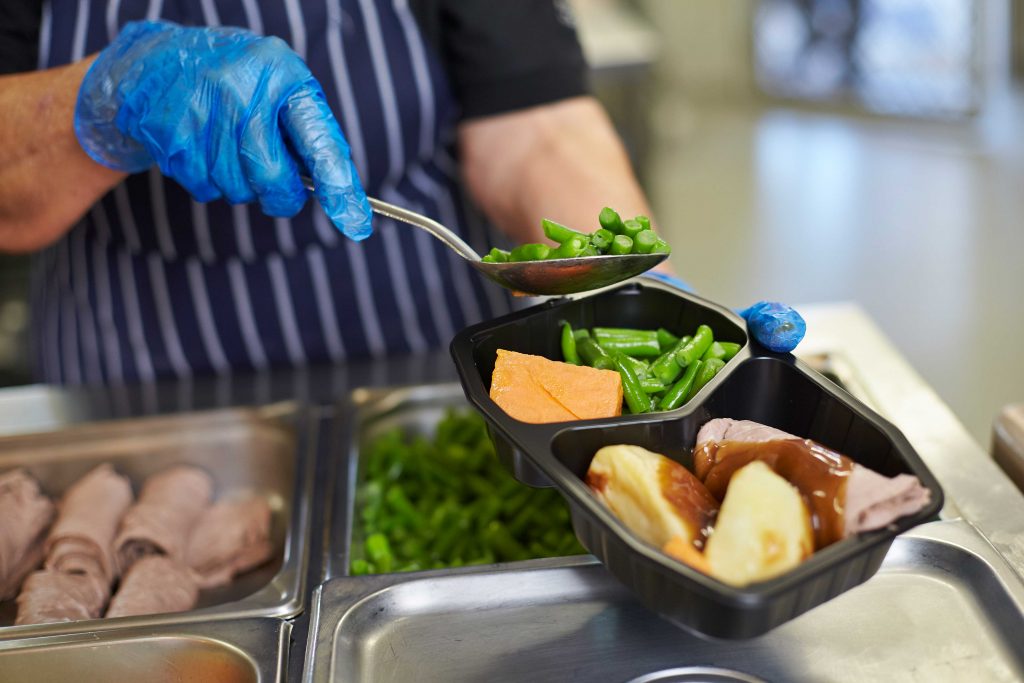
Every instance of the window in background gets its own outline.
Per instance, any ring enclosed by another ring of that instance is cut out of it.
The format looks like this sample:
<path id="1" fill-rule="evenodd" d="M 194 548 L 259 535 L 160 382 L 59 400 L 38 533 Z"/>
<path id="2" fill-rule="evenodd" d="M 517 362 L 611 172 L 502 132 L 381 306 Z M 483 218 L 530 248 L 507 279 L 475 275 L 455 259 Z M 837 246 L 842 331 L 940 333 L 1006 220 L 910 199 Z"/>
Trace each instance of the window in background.
<path id="1" fill-rule="evenodd" d="M 980 104 L 982 81 L 982 52 L 979 39 L 980 12 L 977 0 L 761 0 L 754 18 L 754 49 L 755 73 L 759 87 L 768 95 L 826 102 L 852 103 L 878 113 L 953 118 L 974 114 Z"/>

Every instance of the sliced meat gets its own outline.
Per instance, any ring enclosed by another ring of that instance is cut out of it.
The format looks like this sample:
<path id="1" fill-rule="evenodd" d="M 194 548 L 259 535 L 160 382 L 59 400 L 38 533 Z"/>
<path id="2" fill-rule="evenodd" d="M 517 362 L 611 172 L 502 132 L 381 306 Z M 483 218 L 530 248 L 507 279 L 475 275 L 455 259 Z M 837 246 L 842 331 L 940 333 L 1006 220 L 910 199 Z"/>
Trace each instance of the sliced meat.
<path id="1" fill-rule="evenodd" d="M 75 621 L 99 617 L 109 597 L 109 587 L 102 578 L 92 574 L 72 574 L 48 570 L 32 573 L 25 581 L 17 600 L 18 609 L 15 624 L 20 625 Z"/>
<path id="2" fill-rule="evenodd" d="M 747 442 L 753 442 L 792 439 L 798 438 L 781 430 L 752 421 L 727 418 L 716 418 L 704 424 L 697 433 L 696 444 L 699 446 L 707 442 L 717 442 L 725 440 Z"/>
<path id="3" fill-rule="evenodd" d="M 901 474 L 894 478 L 886 477 L 856 463 L 852 463 L 849 471 L 844 473 L 845 485 L 838 489 L 839 500 L 837 509 L 842 510 L 842 538 L 860 532 L 884 527 L 900 517 L 912 514 L 923 508 L 930 501 L 930 491 L 913 475 Z M 705 482 L 709 481 L 715 468 L 721 466 L 722 449 L 715 454 L 715 446 L 724 442 L 757 443 L 775 442 L 792 451 L 794 441 L 803 443 L 808 456 L 818 460 L 818 464 L 839 472 L 842 468 L 835 465 L 837 454 L 811 440 L 805 440 L 777 429 L 751 421 L 740 421 L 727 418 L 718 418 L 708 422 L 699 429 L 694 455 L 696 474 Z M 758 457 L 774 467 L 777 461 Z M 800 482 L 790 481 L 800 489 Z M 714 494 L 717 487 L 709 486 Z M 733 449 L 737 454 L 744 449 Z M 785 478 L 787 472 L 779 471 Z"/>
<path id="4" fill-rule="evenodd" d="M 229 583 L 234 576 L 268 561 L 273 551 L 270 539 L 271 510 L 266 500 L 260 496 L 252 496 L 240 500 L 219 502 L 206 511 L 193 532 L 189 541 L 186 560 L 201 588 L 207 588 Z"/>
<path id="5" fill-rule="evenodd" d="M 45 534 L 55 514 L 55 507 L 49 498 L 41 492 L 37 481 L 22 469 L 16 469 L 0 475 L 0 601 L 14 597 L 26 576 L 42 562 Z"/>
<path id="6" fill-rule="evenodd" d="M 213 481 L 206 472 L 194 466 L 175 466 L 147 478 L 137 501 L 126 513 L 114 543 L 116 558 L 121 572 L 125 573 L 132 564 L 142 557 L 155 554 L 166 555 L 183 563 L 189 537 L 198 520 L 209 506 L 213 490 Z"/>
<path id="7" fill-rule="evenodd" d="M 902 474 L 892 478 L 885 477 L 867 468 L 855 465 L 846 486 L 845 515 L 846 531 L 847 535 L 884 527 L 899 518 L 917 512 L 930 502 L 930 491 L 922 485 L 918 479 L 912 475 Z"/>
<path id="8" fill-rule="evenodd" d="M 198 589 L 187 568 L 172 558 L 161 556 L 148 556 L 137 560 L 128 571 L 122 580 L 120 588 L 111 601 L 106 618 L 186 611 L 193 608 L 198 600 Z"/>
<path id="9" fill-rule="evenodd" d="M 109 585 L 118 576 L 113 553 L 113 541 L 121 520 L 132 501 L 131 485 L 127 478 L 116 473 L 110 464 L 102 464 L 92 470 L 68 489 L 60 503 L 59 514 L 46 542 L 46 568 L 69 573 L 98 572 Z"/>

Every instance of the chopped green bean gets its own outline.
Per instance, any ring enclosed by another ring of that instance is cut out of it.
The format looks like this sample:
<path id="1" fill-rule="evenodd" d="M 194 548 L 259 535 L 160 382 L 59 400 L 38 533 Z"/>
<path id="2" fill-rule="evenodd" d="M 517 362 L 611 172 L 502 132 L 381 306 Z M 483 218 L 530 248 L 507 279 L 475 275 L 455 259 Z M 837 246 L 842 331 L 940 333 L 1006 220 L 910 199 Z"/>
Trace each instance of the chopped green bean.
<path id="1" fill-rule="evenodd" d="M 673 334 L 665 328 L 658 328 L 656 334 L 659 344 L 659 345 L 664 353 L 676 345 L 680 338 Z"/>
<path id="2" fill-rule="evenodd" d="M 699 360 L 689 364 L 681 378 L 667 391 L 658 404 L 659 410 L 673 410 L 684 404 L 687 399 L 688 394 L 696 376 L 703 362 Z"/>
<path id="3" fill-rule="evenodd" d="M 614 356 L 614 363 L 621 377 L 624 400 L 633 414 L 645 413 L 650 411 L 650 402 L 642 388 L 639 380 L 630 364 L 626 361 L 626 357 L 621 353 Z"/>
<path id="4" fill-rule="evenodd" d="M 643 230 L 651 230 L 651 222 L 648 216 L 642 215 L 638 215 L 633 219 L 640 224 Z"/>
<path id="5" fill-rule="evenodd" d="M 643 230 L 635 236 L 633 249 L 635 253 L 642 254 L 646 254 L 651 253 L 658 239 L 657 235 L 652 230 Z"/>
<path id="6" fill-rule="evenodd" d="M 684 402 L 688 401 L 696 395 L 718 372 L 725 365 L 723 360 L 716 358 L 712 358 L 702 362 L 702 366 L 689 390 Z"/>
<path id="7" fill-rule="evenodd" d="M 660 382 L 656 377 L 647 377 L 640 380 L 641 387 L 646 394 L 655 394 L 660 393 L 666 389 L 666 386 Z"/>
<path id="8" fill-rule="evenodd" d="M 594 246 L 597 250 L 603 253 L 609 249 L 614 238 L 614 233 L 606 229 L 602 228 L 592 233 L 590 237 L 590 244 Z"/>
<path id="9" fill-rule="evenodd" d="M 581 360 L 590 366 L 601 369 L 611 369 L 613 365 L 611 356 L 592 336 L 577 340 L 577 350 Z"/>
<path id="10" fill-rule="evenodd" d="M 499 249 L 495 247 L 490 250 L 491 251 L 480 260 L 490 263 L 504 263 L 509 261 L 509 252 Z"/>
<path id="11" fill-rule="evenodd" d="M 510 253 L 509 261 L 518 262 L 538 260 L 543 260 L 549 257 L 551 249 L 548 245 L 536 243 L 529 243 L 515 247 Z"/>
<path id="12" fill-rule="evenodd" d="M 630 219 L 623 222 L 624 227 L 623 234 L 633 240 L 634 240 L 639 233 L 643 231 L 643 227 L 639 222 L 634 219 Z"/>
<path id="13" fill-rule="evenodd" d="M 608 338 L 600 342 L 603 348 L 610 353 L 617 352 L 625 353 L 630 356 L 646 358 L 656 358 L 661 354 L 660 347 L 656 339 L 643 340 L 639 339 L 615 338 Z"/>
<path id="14" fill-rule="evenodd" d="M 712 330 L 706 325 L 700 325 L 697 329 L 692 339 L 676 353 L 676 362 L 683 368 L 700 359 L 714 340 Z"/>
<path id="15" fill-rule="evenodd" d="M 655 244 L 650 253 L 658 253 L 671 254 L 671 248 L 666 241 L 662 239 L 658 239 Z"/>
<path id="16" fill-rule="evenodd" d="M 554 241 L 560 244 L 564 244 L 568 239 L 579 238 L 585 241 L 589 238 L 586 234 L 571 229 L 564 225 L 548 219 L 542 219 L 542 226 L 545 236 Z"/>
<path id="17" fill-rule="evenodd" d="M 609 207 L 604 207 L 599 214 L 599 222 L 602 228 L 614 234 L 621 234 L 624 230 L 623 222 L 618 213 Z"/>
<path id="18" fill-rule="evenodd" d="M 576 340 L 571 325 L 567 322 L 562 322 L 562 330 L 561 343 L 563 358 L 565 362 L 575 365 L 580 365 L 580 360 L 576 346 Z"/>
<path id="19" fill-rule="evenodd" d="M 719 342 L 725 353 L 722 359 L 726 361 L 726 362 L 730 360 L 739 352 L 741 345 L 737 343 L 729 342 Z"/>
<path id="20" fill-rule="evenodd" d="M 610 248 L 610 254 L 615 255 L 625 255 L 631 253 L 633 242 L 631 238 L 625 235 L 616 235 Z"/>
<path id="21" fill-rule="evenodd" d="M 574 258 L 582 256 L 585 249 L 588 244 L 587 236 L 572 236 L 565 241 L 557 248 L 550 251 L 547 258 L 551 259 Z"/>

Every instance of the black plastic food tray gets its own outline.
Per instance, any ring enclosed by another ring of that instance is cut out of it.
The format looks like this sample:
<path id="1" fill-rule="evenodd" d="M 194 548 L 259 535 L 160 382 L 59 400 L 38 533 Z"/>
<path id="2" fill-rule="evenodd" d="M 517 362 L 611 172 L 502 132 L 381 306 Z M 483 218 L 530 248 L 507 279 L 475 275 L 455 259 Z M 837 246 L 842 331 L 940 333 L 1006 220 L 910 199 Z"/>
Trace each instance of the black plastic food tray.
<path id="1" fill-rule="evenodd" d="M 747 338 L 744 321 L 726 308 L 659 283 L 647 285 L 632 284 L 586 298 L 555 300 L 462 330 L 452 341 L 451 350 L 467 398 L 486 416 L 499 456 L 522 482 L 537 486 L 556 486 L 569 502 L 574 528 L 582 544 L 653 611 L 679 625 L 712 637 L 740 639 L 757 636 L 867 580 L 877 571 L 896 535 L 937 516 L 944 497 L 937 481 L 898 429 L 790 354 L 773 354 Z M 741 588 L 733 587 L 706 576 L 635 537 L 590 491 L 583 480 L 594 452 L 611 444 L 635 444 L 675 459 L 692 470 L 692 450 L 699 427 L 716 416 L 753 420 L 821 443 L 886 476 L 915 474 L 931 492 L 930 504 L 916 514 L 901 518 L 885 529 L 864 533 L 826 547 L 783 576 Z M 561 360 L 558 323 L 564 319 L 575 328 L 599 326 L 650 328 L 664 327 L 677 334 L 689 334 L 702 322 L 714 329 L 716 339 L 741 343 L 743 349 L 691 401 L 675 411 L 555 424 L 528 424 L 511 418 L 488 397 L 490 380 L 498 348 Z"/>

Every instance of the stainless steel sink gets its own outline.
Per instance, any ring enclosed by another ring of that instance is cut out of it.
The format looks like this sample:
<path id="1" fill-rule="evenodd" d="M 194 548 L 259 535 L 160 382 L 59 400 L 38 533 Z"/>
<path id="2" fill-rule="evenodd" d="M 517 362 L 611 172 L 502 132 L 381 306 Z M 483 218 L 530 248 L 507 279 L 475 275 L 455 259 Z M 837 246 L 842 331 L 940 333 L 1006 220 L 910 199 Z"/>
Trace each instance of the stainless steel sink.
<path id="1" fill-rule="evenodd" d="M 976 530 L 961 521 L 934 522 L 897 539 L 879 573 L 868 582 L 761 637 L 746 641 L 716 641 L 691 635 L 653 616 L 599 565 L 577 560 L 546 560 L 483 571 L 458 571 L 335 579 L 322 586 L 315 596 L 304 680 L 308 682 L 382 681 L 619 681 L 640 680 L 895 681 L 1018 681 L 1024 677 L 1024 584 Z M 702 670 L 704 678 L 681 677 L 686 671 Z"/>
<path id="2" fill-rule="evenodd" d="M 113 631 L 36 639 L 20 643 L 10 642 L 0 643 L 0 683 L 46 682 L 107 683 L 126 681 L 145 681 L 149 683 L 261 683 L 283 680 L 284 659 L 290 628 L 287 622 L 273 619 L 251 619 L 186 626 L 138 628 L 120 632 Z"/>

